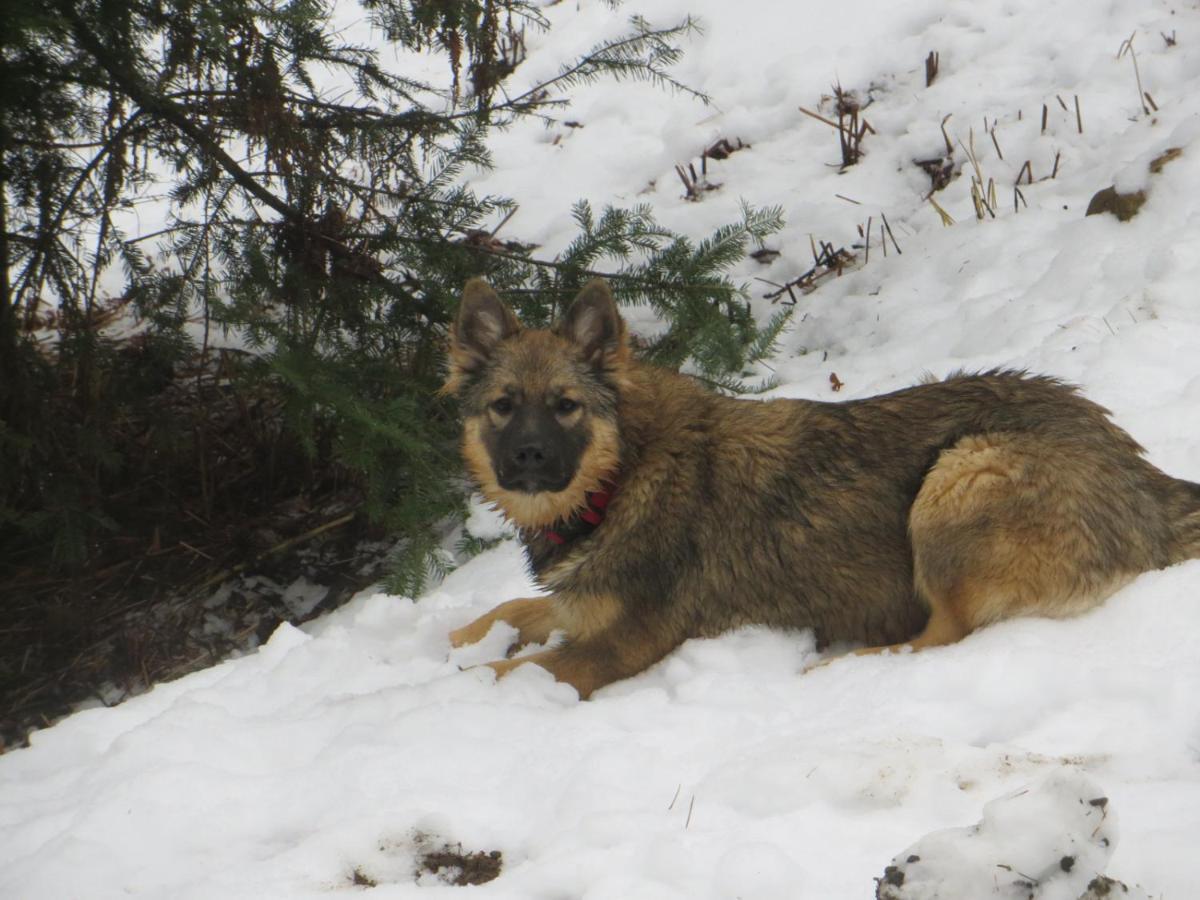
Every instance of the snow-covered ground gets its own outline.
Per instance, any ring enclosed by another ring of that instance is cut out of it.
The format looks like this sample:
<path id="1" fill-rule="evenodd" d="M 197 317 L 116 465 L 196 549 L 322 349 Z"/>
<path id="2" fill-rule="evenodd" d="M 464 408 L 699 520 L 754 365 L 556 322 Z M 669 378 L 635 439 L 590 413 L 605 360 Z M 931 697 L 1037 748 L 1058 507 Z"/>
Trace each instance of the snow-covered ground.
<path id="1" fill-rule="evenodd" d="M 284 625 L 259 652 L 173 682 L 115 708 L 87 710 L 33 736 L 31 748 L 0 756 L 0 898 L 223 898 L 456 895 L 502 898 L 838 900 L 871 897 L 886 865 L 917 854 L 906 898 L 1076 897 L 1090 866 L 1168 900 L 1190 900 L 1200 884 L 1200 561 L 1144 576 L 1082 619 L 1010 621 L 924 654 L 850 659 L 804 674 L 815 658 L 812 637 L 753 628 L 684 646 L 646 673 L 598 692 L 588 703 L 531 666 L 498 683 L 469 664 L 496 658 L 503 634 L 452 654 L 446 634 L 500 601 L 531 592 L 518 547 L 510 540 L 472 560 L 420 599 L 367 595 L 301 631 Z M 555 30 L 535 37 L 517 82 L 550 74 L 560 60 L 622 30 L 624 16 L 638 10 L 664 23 L 691 11 L 705 20 L 677 74 L 715 99 L 712 107 L 629 83 L 578 89 L 567 117 L 583 128 L 524 125 L 495 137 L 496 170 L 478 182 L 523 204 L 503 233 L 555 249 L 570 237 L 570 202 L 652 203 L 663 221 L 698 237 L 737 216 L 738 201 L 783 205 L 789 219 L 769 268 L 747 261 L 743 274 L 783 283 L 811 266 L 810 237 L 850 247 L 861 225 L 886 213 L 903 255 L 873 239 L 870 260 L 805 296 L 772 366 L 781 396 L 864 397 L 962 367 L 1021 366 L 1078 382 L 1172 474 L 1200 481 L 1200 14 L 1194 2 L 994 0 L 979 2 L 641 0 L 614 11 L 597 1 L 548 6 Z M 936 196 L 957 223 L 946 227 L 925 197 L 930 178 L 912 162 L 944 154 L 942 120 L 962 167 L 972 132 L 980 170 L 997 184 L 996 218 L 975 221 L 967 171 Z M 835 133 L 797 108 L 815 109 L 834 81 L 871 99 L 862 163 L 840 174 Z M 422 853 L 442 847 L 501 853 L 501 875 L 478 888 L 450 887 L 447 872 L 417 874 Z M 722 137 L 752 145 L 708 169 L 720 189 L 687 203 L 673 169 Z M 1082 215 L 1092 194 L 1112 182 L 1146 188 L 1149 200 L 1132 222 Z M 1139 104 L 1132 57 L 1116 53 L 1130 33 L 1152 115 Z M 1027 159 L 1035 182 L 1021 187 L 1027 206 L 1014 213 L 1012 186 Z M 1145 166 L 1171 146 L 1184 153 L 1152 177 Z M 939 52 L 941 73 L 927 89 L 923 61 Z M 964 884 L 965 859 L 980 871 Z"/>

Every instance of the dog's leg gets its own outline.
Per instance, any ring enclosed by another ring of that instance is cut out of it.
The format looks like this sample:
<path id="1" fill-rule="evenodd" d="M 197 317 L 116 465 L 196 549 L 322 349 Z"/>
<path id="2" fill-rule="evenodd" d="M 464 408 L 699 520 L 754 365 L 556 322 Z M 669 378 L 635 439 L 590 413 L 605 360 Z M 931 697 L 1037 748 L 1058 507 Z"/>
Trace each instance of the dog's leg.
<path id="1" fill-rule="evenodd" d="M 518 667 L 527 664 L 537 665 L 551 673 L 557 681 L 569 684 L 576 689 L 581 700 L 588 699 L 592 692 L 603 686 L 628 675 L 614 674 L 610 672 L 603 653 L 587 649 L 581 650 L 578 644 L 569 647 L 557 648 L 514 659 L 507 659 L 486 664 L 496 672 L 497 678 L 503 677 Z"/>
<path id="2" fill-rule="evenodd" d="M 1030 494 L 1037 486 L 1028 479 L 1029 456 L 1017 451 L 1008 438 L 968 437 L 944 452 L 925 478 L 909 516 L 916 593 L 929 605 L 930 617 L 923 631 L 909 641 L 855 650 L 851 655 L 872 655 L 886 652 L 915 651 L 957 642 L 979 626 L 1012 615 L 1022 595 L 1039 582 L 1037 562 L 1042 553 L 1039 522 L 1020 520 L 1031 517 Z"/>
<path id="3" fill-rule="evenodd" d="M 534 664 L 546 669 L 558 680 L 574 687 L 582 699 L 586 699 L 596 690 L 613 682 L 638 674 L 663 658 L 683 640 L 673 638 L 674 633 L 668 623 L 642 619 L 635 620 L 623 613 L 617 601 L 601 602 L 592 597 L 586 617 L 565 613 L 564 618 L 574 620 L 576 627 L 568 630 L 569 640 L 562 646 L 521 657 L 487 664 L 501 677 L 521 665 Z"/>
<path id="4" fill-rule="evenodd" d="M 1135 491 L 1094 461 L 1063 465 L 1072 458 L 1072 446 L 1061 446 L 1035 435 L 993 435 L 966 437 L 944 452 L 926 477 L 910 512 L 915 590 L 930 603 L 930 635 L 923 646 L 952 642 L 978 628 L 1019 615 L 1066 617 L 1092 608 L 1151 564 L 1149 556 L 1137 548 L 1146 541 L 1113 500 L 1113 491 Z"/>
<path id="5" fill-rule="evenodd" d="M 451 632 L 449 636 L 452 647 L 460 647 L 477 642 L 483 638 L 497 621 L 502 621 L 516 628 L 519 634 L 515 642 L 516 647 L 531 643 L 544 644 L 555 629 L 559 627 L 552 595 L 544 597 L 515 599 L 501 604 L 489 612 L 465 626 Z"/>
<path id="6" fill-rule="evenodd" d="M 1067 454 L 1036 436 L 995 434 L 967 437 L 943 452 L 923 483 L 910 512 L 909 528 L 913 554 L 914 590 L 929 605 L 930 617 L 924 630 L 910 641 L 852 651 L 857 655 L 941 646 L 956 642 L 978 628 L 1018 615 L 1068 616 L 1090 609 L 1123 584 L 1142 567 L 1126 553 L 1122 543 L 1104 537 L 1122 531 L 1103 501 L 1105 487 L 1094 474 L 1080 473 L 1061 465 Z"/>
<path id="7" fill-rule="evenodd" d="M 528 656 L 486 664 L 495 671 L 498 677 L 502 677 L 520 665 L 533 664 L 549 671 L 557 680 L 575 687 L 581 700 L 586 700 L 596 690 L 614 682 L 638 674 L 661 659 L 666 653 L 640 646 L 633 651 L 619 652 L 610 641 L 593 639 L 535 653 Z"/>
<path id="8" fill-rule="evenodd" d="M 887 652 L 919 651 L 923 649 L 955 643 L 967 635 L 971 629 L 965 626 L 954 613 L 952 604 L 939 601 L 931 602 L 932 611 L 930 619 L 921 633 L 909 641 L 889 645 L 856 649 L 850 655 L 872 655 Z"/>

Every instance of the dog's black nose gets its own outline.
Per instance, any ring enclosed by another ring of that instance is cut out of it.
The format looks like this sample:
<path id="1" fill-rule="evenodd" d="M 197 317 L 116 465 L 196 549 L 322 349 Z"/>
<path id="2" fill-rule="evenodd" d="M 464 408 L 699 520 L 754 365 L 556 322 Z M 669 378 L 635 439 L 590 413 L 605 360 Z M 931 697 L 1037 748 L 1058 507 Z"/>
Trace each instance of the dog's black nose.
<path id="1" fill-rule="evenodd" d="M 547 461 L 544 445 L 539 443 L 529 443 L 518 447 L 511 453 L 511 462 L 516 469 L 523 472 L 535 472 L 544 468 Z"/>

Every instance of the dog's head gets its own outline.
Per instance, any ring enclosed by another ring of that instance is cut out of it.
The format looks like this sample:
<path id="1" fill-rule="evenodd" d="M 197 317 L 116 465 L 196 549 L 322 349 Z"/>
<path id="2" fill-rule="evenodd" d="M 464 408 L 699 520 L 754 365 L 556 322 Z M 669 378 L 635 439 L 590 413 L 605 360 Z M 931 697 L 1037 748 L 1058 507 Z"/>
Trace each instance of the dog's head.
<path id="1" fill-rule="evenodd" d="M 619 467 L 620 439 L 617 423 L 618 398 L 629 357 L 625 327 L 606 283 L 596 279 L 585 286 L 568 311 L 552 329 L 525 329 L 486 282 L 477 278 L 467 283 L 449 347 L 450 369 L 444 392 L 459 396 L 464 414 L 463 454 L 468 468 L 484 494 L 522 528 L 544 528 L 586 507 L 586 492 L 597 490 Z"/>

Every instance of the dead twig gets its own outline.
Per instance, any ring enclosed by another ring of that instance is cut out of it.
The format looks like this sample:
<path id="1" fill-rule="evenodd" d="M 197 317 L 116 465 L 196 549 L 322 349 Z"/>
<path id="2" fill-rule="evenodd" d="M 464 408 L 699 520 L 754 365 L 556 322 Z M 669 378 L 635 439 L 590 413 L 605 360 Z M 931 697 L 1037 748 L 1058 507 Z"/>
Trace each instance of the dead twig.
<path id="1" fill-rule="evenodd" d="M 496 234 L 506 225 L 517 212 L 517 208 L 513 206 L 505 215 L 491 232 L 489 233 L 492 238 L 495 238 Z"/>
<path id="2" fill-rule="evenodd" d="M 817 239 L 810 235 L 810 246 L 814 261 L 813 267 L 782 285 L 759 278 L 758 280 L 771 285 L 776 289 L 763 295 L 764 299 L 770 300 L 774 303 L 781 300 L 787 305 L 795 305 L 798 301 L 796 290 L 806 295 L 817 289 L 820 283 L 827 278 L 840 276 L 846 267 L 854 261 L 855 255 L 844 248 L 836 248 L 830 243 Z"/>
<path id="3" fill-rule="evenodd" d="M 841 130 L 841 126 L 838 123 L 804 107 L 798 107 L 798 110 L 806 115 L 835 129 Z"/>

